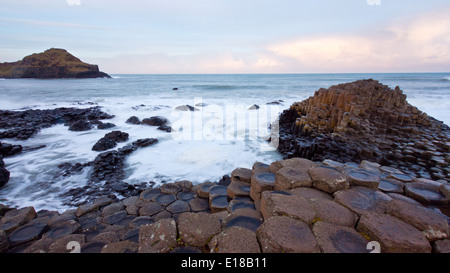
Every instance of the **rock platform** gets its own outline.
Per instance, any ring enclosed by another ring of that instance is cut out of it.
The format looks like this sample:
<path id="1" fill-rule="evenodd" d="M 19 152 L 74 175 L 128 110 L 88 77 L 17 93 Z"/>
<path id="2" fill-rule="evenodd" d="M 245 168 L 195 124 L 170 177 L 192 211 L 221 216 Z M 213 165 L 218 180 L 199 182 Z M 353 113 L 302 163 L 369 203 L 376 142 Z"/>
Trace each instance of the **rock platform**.
<path id="1" fill-rule="evenodd" d="M 83 253 L 291 253 L 366 253 L 373 251 L 368 242 L 378 241 L 383 253 L 450 253 L 449 207 L 450 203 L 449 184 L 416 177 L 393 168 L 366 161 L 357 164 L 344 164 L 330 160 L 315 162 L 300 158 L 292 158 L 267 164 L 256 162 L 252 169 L 238 168 L 231 173 L 230 179 L 224 179 L 219 183 L 205 183 L 194 185 L 189 181 L 180 181 L 144 190 L 138 195 L 120 199 L 105 196 L 63 213 L 52 211 L 35 211 L 33 207 L 11 208 L 0 205 L 0 252 L 17 253 L 58 253 L 71 252 L 73 244 L 79 244 Z"/>

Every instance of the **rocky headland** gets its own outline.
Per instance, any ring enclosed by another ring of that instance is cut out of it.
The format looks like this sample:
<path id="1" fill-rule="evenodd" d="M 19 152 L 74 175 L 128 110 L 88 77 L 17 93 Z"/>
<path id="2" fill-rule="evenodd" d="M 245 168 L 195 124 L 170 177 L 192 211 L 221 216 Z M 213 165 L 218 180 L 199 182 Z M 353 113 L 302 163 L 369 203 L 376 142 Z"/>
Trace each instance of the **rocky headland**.
<path id="1" fill-rule="evenodd" d="M 69 78 L 110 78 L 109 74 L 99 71 L 98 66 L 82 62 L 82 61 L 63 49 L 52 48 L 43 52 L 30 55 L 25 57 L 20 61 L 9 63 L 0 63 L 0 78 L 12 79 L 13 78 L 31 78 L 46 79 Z"/>
<path id="2" fill-rule="evenodd" d="M 69 176 L 87 167 L 91 168 L 88 186 L 71 189 L 61 195 L 73 209 L 62 213 L 47 210 L 37 211 L 32 207 L 14 208 L 0 205 L 0 252 L 27 253 L 70 252 L 74 243 L 81 246 L 80 252 L 125 253 L 196 253 L 207 252 L 270 253 L 274 252 L 315 253 L 367 253 L 378 249 L 384 253 L 406 252 L 421 253 L 450 253 L 450 190 L 448 165 L 449 161 L 449 128 L 409 104 L 399 88 L 393 90 L 373 80 L 365 80 L 318 90 L 313 97 L 292 106 L 280 116 L 280 151 L 287 156 L 284 160 L 264 163 L 256 162 L 251 169 L 239 168 L 224 176 L 220 181 L 197 184 L 190 181 L 173 181 L 157 187 L 150 183 L 130 185 L 123 181 L 126 157 L 138 149 L 158 144 L 158 140 L 153 138 L 141 139 L 115 150 L 117 143 L 128 141 L 129 134 L 117 130 L 106 133 L 91 149 L 99 153 L 93 162 L 81 163 L 68 162 L 59 166 L 60 175 Z M 42 128 L 62 123 L 74 131 L 114 128 L 114 124 L 101 122 L 112 117 L 96 106 L 88 109 L 62 108 L 51 110 L 0 111 L 0 138 L 30 138 Z M 170 133 L 167 118 L 156 116 L 141 120 L 131 116 L 126 122 L 135 126 L 155 126 Z M 0 152 L 5 157 L 37 148 L 0 143 Z M 0 159 L 0 179 L 9 175 Z M 184 111 L 196 111 L 187 107 Z"/>
<path id="3" fill-rule="evenodd" d="M 342 163 L 351 162 L 359 163 L 363 160 L 377 162 L 383 165 L 398 168 L 404 172 L 423 178 L 450 181 L 450 175 L 450 128 L 441 122 L 429 116 L 407 102 L 406 97 L 398 86 L 394 90 L 374 80 L 363 80 L 334 86 L 327 89 L 320 89 L 311 97 L 301 102 L 293 104 L 288 110 L 284 111 L 280 118 L 280 130 L 278 150 L 288 158 L 293 157 L 300 157 L 316 160 L 332 159 Z"/>

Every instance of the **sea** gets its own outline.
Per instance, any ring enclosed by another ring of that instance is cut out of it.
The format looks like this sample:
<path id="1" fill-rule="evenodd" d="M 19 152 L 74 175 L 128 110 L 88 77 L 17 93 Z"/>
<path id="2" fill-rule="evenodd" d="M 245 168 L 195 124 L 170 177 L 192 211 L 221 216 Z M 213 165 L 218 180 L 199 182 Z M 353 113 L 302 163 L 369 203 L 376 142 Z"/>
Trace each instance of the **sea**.
<path id="1" fill-rule="evenodd" d="M 86 163 L 94 160 L 99 153 L 92 150 L 92 146 L 107 133 L 113 130 L 119 130 L 129 134 L 129 140 L 118 144 L 114 150 L 143 138 L 158 138 L 157 144 L 137 150 L 127 157 L 125 170 L 127 183 L 134 184 L 153 181 L 157 186 L 162 183 L 189 180 L 195 184 L 207 181 L 217 181 L 238 167 L 250 168 L 256 162 L 270 163 L 283 157 L 276 151 L 276 128 L 278 115 L 292 104 L 314 95 L 315 90 L 337 84 L 372 78 L 392 88 L 399 86 L 407 96 L 407 102 L 450 126 L 450 73 L 403 73 L 399 74 L 299 74 L 175 75 L 112 75 L 112 79 L 56 79 L 48 80 L 26 79 L 0 79 L 0 110 L 51 109 L 61 107 L 73 107 L 84 108 L 98 106 L 105 112 L 116 116 L 112 120 L 103 120 L 117 126 L 107 130 L 94 129 L 82 132 L 69 131 L 67 126 L 59 125 L 44 129 L 28 140 L 2 139 L 3 142 L 30 147 L 46 146 L 40 149 L 21 153 L 3 160 L 11 174 L 10 180 L 0 191 L 0 203 L 14 207 L 34 206 L 36 210 L 44 209 L 62 211 L 69 209 L 60 195 L 72 188 L 85 186 L 88 182 L 91 169 L 86 167 L 82 172 L 66 177 L 57 176 L 59 164 L 66 163 Z M 152 126 L 127 124 L 125 120 L 134 115 L 142 119 L 157 116 L 165 117 L 173 129 L 171 133 L 161 131 Z M 184 105 L 195 107 L 194 111 L 181 111 L 189 108 L 176 108 Z"/>

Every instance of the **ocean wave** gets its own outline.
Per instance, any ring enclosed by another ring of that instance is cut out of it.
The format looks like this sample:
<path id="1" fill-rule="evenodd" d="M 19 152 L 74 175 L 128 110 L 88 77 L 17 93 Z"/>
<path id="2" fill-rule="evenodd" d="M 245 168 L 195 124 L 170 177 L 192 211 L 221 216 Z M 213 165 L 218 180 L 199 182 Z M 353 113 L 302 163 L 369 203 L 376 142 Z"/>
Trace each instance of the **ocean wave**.
<path id="1" fill-rule="evenodd" d="M 442 79 L 444 81 L 450 81 L 450 76 L 447 76 Z"/>

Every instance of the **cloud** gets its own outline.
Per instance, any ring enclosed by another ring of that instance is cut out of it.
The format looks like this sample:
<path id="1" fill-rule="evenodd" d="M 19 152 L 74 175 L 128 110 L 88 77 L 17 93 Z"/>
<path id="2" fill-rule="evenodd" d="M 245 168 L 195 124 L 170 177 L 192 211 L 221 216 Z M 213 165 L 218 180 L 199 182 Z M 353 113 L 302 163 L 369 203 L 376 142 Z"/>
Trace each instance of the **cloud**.
<path id="1" fill-rule="evenodd" d="M 450 57 L 450 17 L 448 16 L 450 8 L 436 12 L 428 13 L 418 18 L 405 21 L 397 21 L 374 30 L 363 33 L 340 35 L 334 34 L 300 38 L 270 44 L 267 49 L 280 57 L 284 57 L 296 60 L 297 68 L 314 72 L 385 72 L 431 70 L 449 69 Z"/>
<path id="2" fill-rule="evenodd" d="M 125 54 L 110 58 L 99 58 L 93 59 L 92 63 L 98 63 L 103 70 L 109 73 L 284 73 L 316 73 L 357 72 L 363 73 L 378 72 L 444 72 L 450 70 L 450 8 L 430 12 L 414 18 L 402 18 L 373 27 L 366 27 L 359 32 L 346 33 L 318 34 L 267 43 L 260 43 L 240 49 L 230 44 L 228 48 L 213 50 L 198 49 L 198 53 L 184 54 L 172 54 L 162 51 L 138 54 Z"/>

